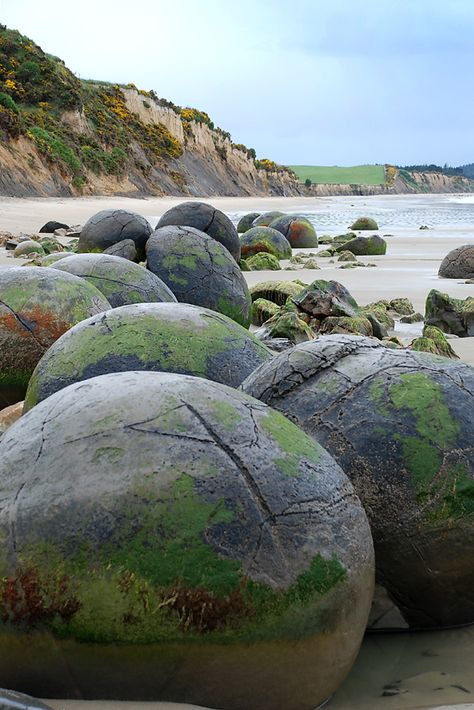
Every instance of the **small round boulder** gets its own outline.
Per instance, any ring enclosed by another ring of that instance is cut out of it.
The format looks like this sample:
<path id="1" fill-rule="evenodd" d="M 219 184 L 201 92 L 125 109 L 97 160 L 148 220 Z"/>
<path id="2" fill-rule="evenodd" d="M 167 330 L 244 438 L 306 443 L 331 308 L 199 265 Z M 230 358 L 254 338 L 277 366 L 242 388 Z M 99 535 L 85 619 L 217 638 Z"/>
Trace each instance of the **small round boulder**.
<path id="1" fill-rule="evenodd" d="M 83 227 L 80 233 L 78 245 L 78 252 L 102 252 L 106 249 L 124 240 L 130 239 L 134 241 L 139 259 L 143 258 L 146 242 L 152 231 L 152 227 L 144 217 L 134 212 L 118 209 L 120 210 L 102 210 L 91 217 Z"/>
<path id="2" fill-rule="evenodd" d="M 368 515 L 374 540 L 378 581 L 388 592 L 401 614 L 400 621 L 414 628 L 432 628 L 474 623 L 474 567 L 472 560 L 474 537 L 474 369 L 460 362 L 420 352 L 388 349 L 366 337 L 329 335 L 282 353 L 250 375 L 243 385 L 245 391 L 281 411 L 324 445 L 350 477 Z"/>
<path id="3" fill-rule="evenodd" d="M 266 252 L 272 254 L 278 259 L 289 259 L 292 254 L 291 246 L 287 239 L 277 230 L 267 227 L 254 227 L 245 232 L 241 238 L 240 236 L 242 258 L 247 258 L 261 252 Z"/>
<path id="4" fill-rule="evenodd" d="M 25 240 L 27 241 L 20 242 L 14 251 L 14 257 L 17 258 L 27 257 L 31 254 L 36 254 L 39 256 L 44 256 L 46 252 L 44 250 L 41 244 L 36 241 L 32 240 Z"/>
<path id="5" fill-rule="evenodd" d="M 98 289 L 78 277 L 49 268 L 37 267 L 0 269 L 0 408 L 22 400 L 25 394 L 27 385 L 34 368 L 47 349 L 69 328 L 82 320 L 106 310 L 110 309 L 110 304 Z"/>
<path id="6" fill-rule="evenodd" d="M 236 390 L 194 377 L 150 372 L 127 372 L 99 377 L 69 387 L 40 404 L 7 431 L 0 445 L 0 532 L 3 550 L 0 566 L 0 630 L 9 640 L 7 653 L 0 655 L 1 682 L 20 681 L 31 692 L 56 696 L 119 697 L 123 700 L 155 700 L 164 694 L 167 700 L 232 710 L 299 710 L 321 704 L 336 690 L 353 664 L 364 632 L 373 591 L 373 550 L 367 518 L 349 480 L 327 452 L 279 413 Z M 31 608 L 23 600 L 32 594 Z M 41 674 L 35 660 L 41 657 Z"/>
<path id="7" fill-rule="evenodd" d="M 260 213 L 256 212 L 251 212 L 241 217 L 237 225 L 237 231 L 240 235 L 240 233 L 244 233 L 252 227 L 254 220 L 260 216 Z"/>
<path id="8" fill-rule="evenodd" d="M 184 202 L 168 210 L 159 220 L 156 229 L 167 226 L 183 226 L 192 227 L 204 233 L 223 245 L 230 253 L 238 264 L 240 257 L 240 242 L 237 231 L 228 217 L 221 211 L 206 203 L 198 202 Z"/>
<path id="9" fill-rule="evenodd" d="M 295 215 L 286 215 L 276 219 L 270 223 L 270 227 L 278 231 L 284 235 L 290 244 L 292 248 L 311 248 L 319 246 L 316 233 L 314 227 L 308 219 Z"/>
<path id="10" fill-rule="evenodd" d="M 474 278 L 474 244 L 468 244 L 456 248 L 450 251 L 444 258 L 440 265 L 438 275 L 444 278 L 465 278 L 469 279 Z"/>
<path id="11" fill-rule="evenodd" d="M 189 303 L 211 309 L 228 316 L 245 327 L 249 327 L 250 321 L 251 300 L 246 281 L 238 265 L 224 246 L 204 233 L 192 227 L 180 226 L 169 226 L 156 229 L 148 241 L 146 250 L 147 260 L 147 268 L 169 286 L 179 302 Z"/>
<path id="12" fill-rule="evenodd" d="M 176 302 L 176 298 L 166 284 L 152 272 L 139 265 L 117 256 L 105 254 L 76 254 L 52 264 L 52 268 L 73 274 L 84 279 L 93 285 L 104 294 L 112 308 L 135 303 L 160 302 Z"/>
<path id="13" fill-rule="evenodd" d="M 201 307 L 178 303 L 149 303 L 120 307 L 86 320 L 66 333 L 51 347 L 38 364 L 31 378 L 26 396 L 25 411 L 55 392 L 73 383 L 106 373 L 133 370 L 153 370 L 195 375 L 236 387 L 257 367 L 271 357 L 271 353 L 255 336 L 225 316 Z"/>
<path id="14" fill-rule="evenodd" d="M 370 230 L 377 231 L 379 228 L 377 223 L 374 219 L 367 217 L 358 217 L 354 222 L 349 228 L 352 230 L 358 230 L 356 231 L 365 230 Z"/>

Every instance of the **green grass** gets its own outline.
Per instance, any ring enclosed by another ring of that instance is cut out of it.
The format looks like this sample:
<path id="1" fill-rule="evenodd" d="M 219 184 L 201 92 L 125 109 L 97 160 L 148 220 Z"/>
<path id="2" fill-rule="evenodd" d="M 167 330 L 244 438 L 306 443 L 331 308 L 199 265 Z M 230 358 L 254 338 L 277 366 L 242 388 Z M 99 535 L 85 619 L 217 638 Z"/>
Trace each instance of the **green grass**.
<path id="1" fill-rule="evenodd" d="M 373 185 L 382 184 L 385 182 L 384 165 L 365 165 L 344 167 L 336 166 L 318 166 L 290 165 L 289 167 L 296 173 L 300 181 L 303 182 L 308 178 L 314 183 L 347 184 L 356 184 Z"/>

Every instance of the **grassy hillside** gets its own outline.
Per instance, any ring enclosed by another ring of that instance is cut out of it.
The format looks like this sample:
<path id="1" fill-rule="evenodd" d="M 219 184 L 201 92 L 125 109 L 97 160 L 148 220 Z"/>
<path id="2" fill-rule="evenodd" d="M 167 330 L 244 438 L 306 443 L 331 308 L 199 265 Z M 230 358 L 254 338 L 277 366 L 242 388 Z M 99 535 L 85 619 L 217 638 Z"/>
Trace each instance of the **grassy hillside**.
<path id="1" fill-rule="evenodd" d="M 297 175 L 300 181 L 304 183 L 306 179 L 310 179 L 312 183 L 341 184 L 353 184 L 376 185 L 385 183 L 384 165 L 366 165 L 345 167 L 335 166 L 317 166 L 291 165 L 290 167 Z"/>

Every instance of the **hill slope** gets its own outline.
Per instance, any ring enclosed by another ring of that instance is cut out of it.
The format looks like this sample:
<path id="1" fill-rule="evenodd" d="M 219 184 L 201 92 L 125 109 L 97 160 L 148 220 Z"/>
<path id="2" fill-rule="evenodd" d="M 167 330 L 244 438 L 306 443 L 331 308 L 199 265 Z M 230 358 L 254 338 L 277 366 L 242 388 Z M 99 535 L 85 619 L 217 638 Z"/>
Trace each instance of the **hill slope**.
<path id="1" fill-rule="evenodd" d="M 47 196 L 93 194 L 167 194 L 200 196 L 223 195 L 299 195 L 298 179 L 289 169 L 268 160 L 256 160 L 255 151 L 233 143 L 229 134 L 215 126 L 205 112 L 178 106 L 132 85 L 122 86 L 97 81 L 80 81 L 58 58 L 47 54 L 33 42 L 18 32 L 0 25 L 0 194 L 16 196 Z"/>

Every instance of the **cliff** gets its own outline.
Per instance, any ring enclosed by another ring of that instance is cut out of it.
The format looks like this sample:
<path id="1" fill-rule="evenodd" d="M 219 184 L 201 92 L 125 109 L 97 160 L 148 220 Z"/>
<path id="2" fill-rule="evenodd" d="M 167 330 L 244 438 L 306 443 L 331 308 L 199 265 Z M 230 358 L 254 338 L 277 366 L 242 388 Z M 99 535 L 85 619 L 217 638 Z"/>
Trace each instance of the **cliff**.
<path id="1" fill-rule="evenodd" d="M 92 81 L 81 81 L 70 72 L 61 60 L 46 54 L 33 42 L 19 33 L 0 26 L 0 194 L 12 196 L 57 196 L 102 194 L 210 196 L 217 195 L 297 195 L 302 192 L 293 172 L 268 160 L 257 160 L 254 150 L 233 143 L 228 133 L 216 127 L 205 112 L 178 106 L 132 85 L 122 86 Z"/>

